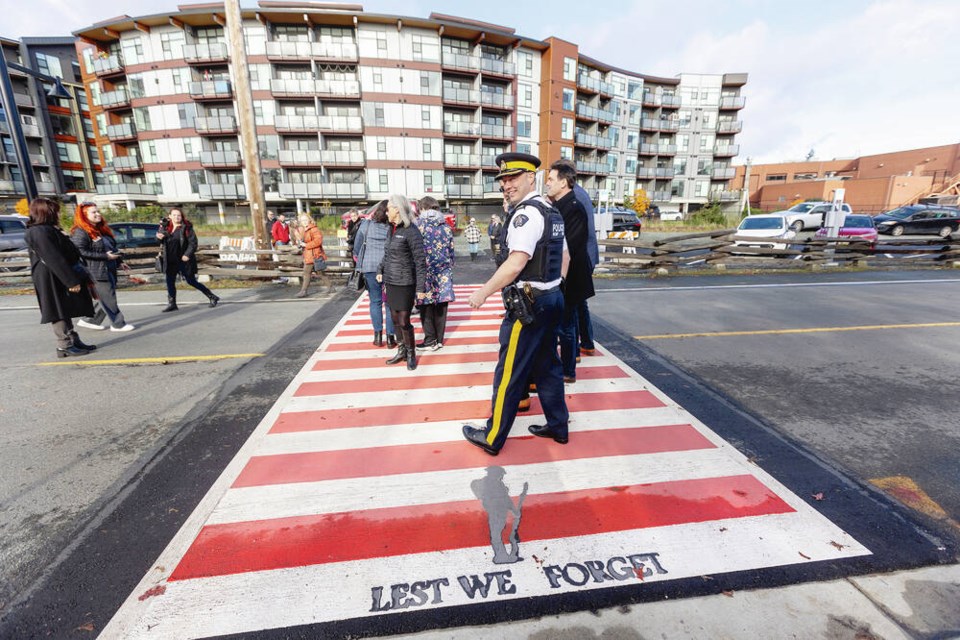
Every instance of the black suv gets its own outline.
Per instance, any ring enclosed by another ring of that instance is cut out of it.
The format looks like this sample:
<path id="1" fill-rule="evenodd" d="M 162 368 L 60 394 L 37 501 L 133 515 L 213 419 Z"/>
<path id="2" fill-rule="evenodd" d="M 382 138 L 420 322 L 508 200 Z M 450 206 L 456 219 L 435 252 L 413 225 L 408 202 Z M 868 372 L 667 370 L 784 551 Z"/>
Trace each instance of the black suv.
<path id="1" fill-rule="evenodd" d="M 642 223 L 635 211 L 624 209 L 611 209 L 610 212 L 613 216 L 612 225 L 612 231 L 633 231 L 640 234 Z"/>
<path id="2" fill-rule="evenodd" d="M 19 215 L 0 215 L 0 251 L 21 251 L 26 249 L 25 235 L 27 218 Z"/>
<path id="3" fill-rule="evenodd" d="M 960 208 L 940 205 L 907 205 L 875 216 L 874 221 L 879 233 L 899 236 L 905 233 L 912 234 L 934 234 L 944 238 L 948 237 L 960 228 Z"/>

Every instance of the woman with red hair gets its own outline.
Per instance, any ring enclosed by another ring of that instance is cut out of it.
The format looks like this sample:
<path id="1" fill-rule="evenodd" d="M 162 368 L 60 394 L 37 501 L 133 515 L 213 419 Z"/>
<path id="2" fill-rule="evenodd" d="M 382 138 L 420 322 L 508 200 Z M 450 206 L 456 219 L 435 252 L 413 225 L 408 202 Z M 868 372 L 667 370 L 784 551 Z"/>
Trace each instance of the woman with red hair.
<path id="1" fill-rule="evenodd" d="M 172 207 L 168 216 L 161 223 L 156 237 L 161 240 L 162 260 L 168 295 L 168 306 L 161 311 L 168 312 L 179 310 L 176 301 L 176 278 L 178 274 L 191 286 L 197 289 L 208 298 L 210 307 L 215 307 L 221 299 L 196 280 L 198 270 L 196 254 L 198 247 L 198 240 L 192 225 L 179 207 Z"/>
<path id="2" fill-rule="evenodd" d="M 93 280 L 99 300 L 96 305 L 96 313 L 91 317 L 81 318 L 76 324 L 81 327 L 94 330 L 102 330 L 107 328 L 101 325 L 105 317 L 110 317 L 111 331 L 126 332 L 135 329 L 134 325 L 127 323 L 117 303 L 116 292 L 118 267 L 129 270 L 128 266 L 123 262 L 112 231 L 94 203 L 84 202 L 77 206 L 71 231 L 71 240 L 80 253 Z"/>

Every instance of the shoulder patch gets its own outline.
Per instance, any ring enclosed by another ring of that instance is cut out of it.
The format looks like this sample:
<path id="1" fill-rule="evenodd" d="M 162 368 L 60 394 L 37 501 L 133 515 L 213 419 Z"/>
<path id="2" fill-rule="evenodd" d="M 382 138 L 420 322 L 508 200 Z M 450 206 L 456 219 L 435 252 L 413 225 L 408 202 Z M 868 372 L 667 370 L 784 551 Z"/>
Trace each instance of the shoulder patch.
<path id="1" fill-rule="evenodd" d="M 524 214 L 518 214 L 514 216 L 513 223 L 513 227 L 517 228 L 521 227 L 528 222 L 529 218 Z"/>

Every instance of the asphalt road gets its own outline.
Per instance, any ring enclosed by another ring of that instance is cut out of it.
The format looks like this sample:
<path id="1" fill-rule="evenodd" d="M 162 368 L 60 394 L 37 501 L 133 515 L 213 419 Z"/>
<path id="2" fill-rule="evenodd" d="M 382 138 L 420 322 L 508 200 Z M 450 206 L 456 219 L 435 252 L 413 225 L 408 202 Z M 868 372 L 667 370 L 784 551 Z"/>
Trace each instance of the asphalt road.
<path id="1" fill-rule="evenodd" d="M 189 305 L 178 314 L 159 314 L 162 292 L 121 293 L 121 304 L 130 320 L 141 327 L 132 334 L 83 333 L 102 345 L 97 358 L 162 358 L 169 364 L 127 361 L 93 368 L 37 365 L 55 360 L 49 328 L 39 326 L 30 297 L 0 299 L 1 343 L 7 364 L 0 391 L 0 468 L 16 470 L 0 479 L 0 613 L 8 618 L 32 599 L 45 603 L 42 617 L 57 629 L 50 603 L 64 599 L 71 615 L 122 600 L 164 546 L 278 395 L 352 301 L 351 292 L 296 302 L 289 287 L 226 291 L 220 309 Z M 879 273 L 598 279 L 599 294 L 592 304 L 600 335 L 612 341 L 640 335 L 639 348 L 663 377 L 679 366 L 679 385 L 698 379 L 717 392 L 717 401 L 756 416 L 776 431 L 868 488 L 870 479 L 909 477 L 943 509 L 914 515 L 935 536 L 960 540 L 960 478 L 960 426 L 954 416 L 949 383 L 960 373 L 960 359 L 950 347 L 960 334 L 960 325 L 915 326 L 956 322 L 960 273 L 912 271 Z M 459 264 L 458 282 L 480 282 L 493 270 L 490 261 Z M 729 440 L 747 452 L 754 446 L 747 435 Z M 102 550 L 127 549 L 115 560 Z M 215 357 L 177 362 L 171 356 Z"/>

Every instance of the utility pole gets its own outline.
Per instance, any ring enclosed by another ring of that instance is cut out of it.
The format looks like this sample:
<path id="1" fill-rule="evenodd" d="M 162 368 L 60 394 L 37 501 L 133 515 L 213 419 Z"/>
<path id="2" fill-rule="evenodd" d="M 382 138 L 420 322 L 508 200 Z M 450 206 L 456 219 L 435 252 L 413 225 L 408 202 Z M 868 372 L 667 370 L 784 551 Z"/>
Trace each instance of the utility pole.
<path id="1" fill-rule="evenodd" d="M 749 215 L 750 211 L 749 203 L 750 187 L 751 158 L 747 157 L 746 161 L 744 177 L 743 196 L 742 205 L 740 209 L 741 214 L 745 213 L 745 214 Z"/>
<path id="2" fill-rule="evenodd" d="M 265 236 L 266 207 L 257 139 L 251 87 L 245 43 L 243 36 L 242 21 L 239 0 L 225 0 L 225 27 L 231 55 L 230 66 L 235 95 L 241 147 L 245 167 L 247 196 L 249 202 L 255 243 L 259 250 L 268 250 L 270 247 Z"/>

